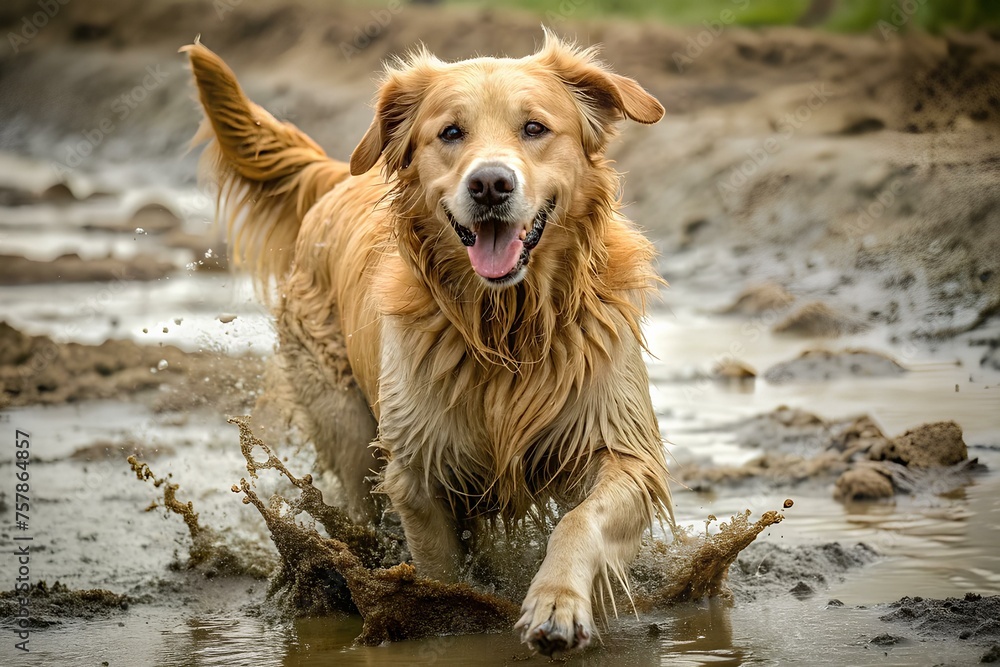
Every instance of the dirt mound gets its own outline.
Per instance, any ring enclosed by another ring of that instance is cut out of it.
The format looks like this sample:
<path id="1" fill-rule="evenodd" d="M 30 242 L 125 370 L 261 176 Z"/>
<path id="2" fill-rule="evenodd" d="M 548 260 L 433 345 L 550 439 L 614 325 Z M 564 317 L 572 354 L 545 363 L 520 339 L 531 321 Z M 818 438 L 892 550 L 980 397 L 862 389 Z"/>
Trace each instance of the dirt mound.
<path id="1" fill-rule="evenodd" d="M 777 334 L 809 338 L 837 337 L 843 335 L 858 333 L 866 329 L 866 325 L 853 317 L 839 312 L 822 302 L 815 301 L 804 304 L 789 314 L 786 318 L 774 325 L 772 331 Z"/>
<path id="2" fill-rule="evenodd" d="M 712 370 L 712 375 L 713 379 L 723 382 L 751 382 L 756 378 L 757 374 L 753 368 L 744 362 L 731 358 L 726 358 L 715 365 Z"/>
<path id="3" fill-rule="evenodd" d="M 878 467 L 858 466 L 845 472 L 837 479 L 834 494 L 837 499 L 848 501 L 858 501 L 879 500 L 891 498 L 895 495 L 891 474 Z"/>
<path id="4" fill-rule="evenodd" d="M 37 261 L 18 256 L 0 255 L 0 285 L 21 285 L 47 283 L 104 282 L 125 280 L 144 281 L 151 281 L 168 275 L 177 269 L 173 264 L 152 256 L 141 254 L 126 260 L 112 257 L 97 259 L 83 259 L 74 253 L 70 253 L 49 261 Z"/>
<path id="5" fill-rule="evenodd" d="M 742 447 L 760 449 L 763 453 L 738 466 L 721 466 L 692 463 L 674 467 L 672 474 L 694 491 L 711 491 L 715 485 L 765 484 L 772 487 L 793 487 L 798 484 L 834 482 L 834 496 L 841 501 L 892 499 L 896 494 L 943 494 L 970 483 L 975 473 L 983 470 L 976 460 L 970 461 L 960 427 L 953 422 L 925 424 L 894 438 L 887 437 L 869 416 L 829 421 L 804 411 L 781 406 L 774 411 L 754 417 L 735 426 L 737 441 Z"/>
<path id="6" fill-rule="evenodd" d="M 77 448 L 68 456 L 69 460 L 88 462 L 100 461 L 110 459 L 126 460 L 131 456 L 141 459 L 150 459 L 165 456 L 171 456 L 175 454 L 174 448 L 168 445 L 158 445 L 154 447 L 145 446 L 130 437 L 120 441 L 101 439 L 86 445 Z"/>
<path id="7" fill-rule="evenodd" d="M 968 459 L 968 449 L 964 441 L 961 428 L 953 421 L 926 424 L 912 429 L 873 450 L 870 457 L 874 460 L 885 460 L 916 468 L 926 468 L 955 465 Z"/>
<path id="8" fill-rule="evenodd" d="M 791 594 L 800 597 L 807 596 L 806 587 L 815 592 L 843 579 L 849 571 L 874 562 L 878 557 L 877 551 L 863 542 L 850 546 L 834 543 L 788 547 L 765 542 L 752 545 L 739 556 L 730 573 L 729 584 L 737 601 L 751 601 L 776 595 Z"/>
<path id="9" fill-rule="evenodd" d="M 967 447 L 963 439 L 961 428 L 954 421 L 923 424 L 894 438 L 886 438 L 869 426 L 866 433 L 859 435 L 855 443 L 853 467 L 841 475 L 836 484 L 834 496 L 843 501 L 877 500 L 888 499 L 898 494 L 944 494 L 971 483 L 974 474 L 984 469 L 976 460 L 969 460 Z"/>
<path id="10" fill-rule="evenodd" d="M 78 619 L 91 620 L 104 617 L 127 610 L 132 601 L 128 596 L 101 589 L 74 590 L 57 581 L 50 587 L 44 580 L 31 585 L 27 593 L 12 591 L 0 592 L 0 616 L 4 625 L 15 625 L 25 612 L 19 600 L 25 596 L 28 601 L 27 609 L 29 627 L 42 628 L 59 624 L 68 619 Z"/>
<path id="11" fill-rule="evenodd" d="M 917 597 L 905 597 L 888 606 L 889 612 L 879 617 L 882 621 L 902 624 L 917 630 L 922 637 L 933 638 L 956 638 L 986 644 L 994 643 L 1000 640 L 1000 596 L 983 596 L 969 592 L 964 598 L 928 599 Z"/>
<path id="12" fill-rule="evenodd" d="M 258 384 L 266 363 L 258 357 L 229 357 L 204 352 L 186 353 L 172 346 L 142 346 L 128 340 L 109 340 L 99 345 L 56 342 L 46 336 L 29 336 L 0 321 L 0 407 L 63 403 L 106 398 L 149 398 L 157 409 L 181 410 L 200 405 L 214 405 L 225 411 L 238 409 L 254 399 L 247 392 Z"/>
<path id="13" fill-rule="evenodd" d="M 766 283 L 746 288 L 737 296 L 733 303 L 721 312 L 728 314 L 759 315 L 771 312 L 777 312 L 785 310 L 794 302 L 795 298 L 782 286 L 771 283 Z"/>
<path id="14" fill-rule="evenodd" d="M 827 350 L 807 350 L 795 359 L 779 363 L 766 370 L 763 375 L 764 379 L 773 384 L 824 381 L 844 377 L 886 377 L 899 375 L 905 372 L 904 368 L 892 358 L 884 354 L 867 350 L 852 349 L 835 352 Z"/>

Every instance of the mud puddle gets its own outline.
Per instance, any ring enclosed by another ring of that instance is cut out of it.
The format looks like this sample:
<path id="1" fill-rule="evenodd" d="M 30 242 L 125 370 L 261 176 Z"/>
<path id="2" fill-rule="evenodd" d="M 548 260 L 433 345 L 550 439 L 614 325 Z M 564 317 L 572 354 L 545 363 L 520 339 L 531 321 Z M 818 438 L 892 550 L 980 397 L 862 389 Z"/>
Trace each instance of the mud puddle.
<path id="1" fill-rule="evenodd" d="M 678 518 L 684 526 L 703 529 L 707 514 L 726 517 L 749 508 L 755 517 L 794 498 L 783 523 L 768 528 L 758 540 L 758 548 L 864 543 L 879 555 L 867 564 L 806 581 L 813 593 L 801 599 L 790 592 L 799 583 L 794 572 L 763 600 L 738 599 L 734 606 L 704 601 L 641 614 L 639 621 L 625 609 L 604 633 L 605 646 L 580 658 L 588 664 L 733 664 L 799 661 L 863 664 L 904 664 L 916 661 L 978 660 L 982 646 L 920 641 L 917 632 L 878 620 L 887 612 L 871 607 L 908 596 L 940 597 L 1000 593 L 999 530 L 991 519 L 1000 509 L 1000 436 L 990 405 L 995 379 L 962 357 L 971 347 L 956 340 L 936 350 L 922 348 L 911 353 L 865 337 L 835 343 L 872 345 L 895 356 L 910 370 L 907 376 L 790 387 L 757 380 L 753 393 L 699 378 L 740 334 L 741 322 L 678 302 L 654 317 L 649 328 L 653 351 L 654 394 L 677 467 L 693 459 L 738 465 L 756 453 L 741 446 L 733 424 L 787 402 L 829 417 L 868 412 L 890 434 L 939 416 L 961 421 L 971 453 L 990 469 L 953 494 L 900 497 L 894 504 L 840 504 L 832 498 L 832 480 L 796 488 L 716 488 L 705 494 L 674 487 Z M 211 409 L 189 413 L 157 413 L 131 403 L 100 401 L 82 404 L 5 410 L 5 423 L 32 428 L 38 461 L 33 470 L 39 495 L 35 518 L 39 576 L 78 588 L 104 588 L 136 599 L 124 614 L 84 622 L 70 619 L 34 635 L 40 653 L 53 663 L 96 659 L 114 664 L 329 664 L 397 664 L 419 660 L 453 664 L 510 664 L 530 658 L 513 633 L 423 639 L 367 648 L 355 643 L 361 620 L 347 615 L 276 622 L 261 616 L 267 582 L 245 578 L 212 578 L 177 567 L 187 556 L 188 536 L 181 520 L 141 511 L 157 496 L 150 486 L 139 484 L 123 459 L 132 451 L 105 448 L 96 460 L 74 455 L 98 442 L 137 441 L 158 475 L 170 473 L 212 529 L 271 545 L 259 514 L 240 504 L 230 489 L 246 472 L 234 428 Z M 765 333 L 746 343 L 740 359 L 760 368 L 791 358 L 818 341 L 786 341 Z M 292 470 L 312 470 L 311 452 L 292 448 L 281 453 Z M 293 490 L 279 479 L 263 476 L 256 491 L 263 498 Z M 903 638 L 887 647 L 868 643 L 884 631 Z M 751 550 L 755 568 L 774 560 L 764 551 Z M 0 475 L 10 471 L 10 460 L 0 463 Z M 697 360 L 696 365 L 677 364 L 676 359 Z M 827 607 L 830 599 L 838 599 L 844 607 Z M 168 320 L 166 311 L 148 316 Z M 962 400 L 953 400 L 957 382 Z M 681 327 L 700 334 L 682 335 Z"/>

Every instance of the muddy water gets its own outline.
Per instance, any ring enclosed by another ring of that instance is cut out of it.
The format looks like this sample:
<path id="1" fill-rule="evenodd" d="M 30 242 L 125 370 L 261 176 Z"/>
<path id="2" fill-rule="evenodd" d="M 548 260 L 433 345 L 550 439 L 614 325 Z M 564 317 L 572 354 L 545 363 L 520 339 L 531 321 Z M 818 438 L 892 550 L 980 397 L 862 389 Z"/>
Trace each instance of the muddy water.
<path id="1" fill-rule="evenodd" d="M 1000 397 L 1000 374 L 979 368 L 980 347 L 969 346 L 970 339 L 998 335 L 994 329 L 933 346 L 892 344 L 881 330 L 832 342 L 779 338 L 767 333 L 769 322 L 727 318 L 713 313 L 733 298 L 733 291 L 713 289 L 705 278 L 671 288 L 649 323 L 651 390 L 676 467 L 692 462 L 738 465 L 760 453 L 737 444 L 735 423 L 786 404 L 834 419 L 868 412 L 890 436 L 927 421 L 954 418 L 963 428 L 970 452 L 990 469 L 956 492 L 898 497 L 896 504 L 841 504 L 834 501 L 829 481 L 776 490 L 758 484 L 700 494 L 675 486 L 677 515 L 686 526 L 699 527 L 709 513 L 723 518 L 749 507 L 755 517 L 794 498 L 784 522 L 768 530 L 758 541 L 786 545 L 865 542 L 881 554 L 873 564 L 828 578 L 813 597 L 765 596 L 763 600 L 690 604 L 636 618 L 625 613 L 604 632 L 604 647 L 571 660 L 579 664 L 774 664 L 778 663 L 889 664 L 978 661 L 982 648 L 959 642 L 922 641 L 879 620 L 878 606 L 906 595 L 936 597 L 1000 593 Z M 72 620 L 33 633 L 29 664 L 85 664 L 136 665 L 509 664 L 531 658 L 513 634 L 447 637 L 375 647 L 354 646 L 361 622 L 352 616 L 275 621 L 266 612 L 265 581 L 206 576 L 183 570 L 188 537 L 179 519 L 142 511 L 156 495 L 151 487 L 137 482 L 121 455 L 84 460 L 72 453 L 100 441 L 138 441 L 158 475 L 172 474 L 183 500 L 193 500 L 203 522 L 227 536 L 255 539 L 271 548 L 261 519 L 229 490 L 246 473 L 235 428 L 216 412 L 155 413 L 130 400 L 12 409 L 0 413 L 0 428 L 31 430 L 34 550 L 32 577 L 83 588 L 106 588 L 133 597 L 129 610 L 88 620 Z M 245 280 L 181 270 L 169 278 L 142 284 L 123 282 L 102 296 L 99 309 L 80 307 L 107 287 L 90 284 L 4 288 L 0 296 L 3 317 L 26 331 L 91 342 L 112 336 L 223 352 L 268 351 L 275 341 L 267 317 L 254 301 Z M 760 371 L 818 345 L 873 348 L 891 354 L 911 370 L 900 377 L 805 384 L 730 386 L 703 379 L 715 362 L 731 354 Z M 305 472 L 314 464 L 308 448 L 283 451 L 291 468 Z M 68 236 L 51 235 L 51 243 L 30 247 L 39 258 L 65 251 Z M 890 647 L 869 646 L 868 640 L 884 631 L 909 637 Z M 289 490 L 277 479 L 261 478 L 260 496 Z M 6 448 L 0 462 L 0 480 L 14 477 Z M 0 663 L 9 664 L 11 645 L 0 644 Z M 226 325 L 216 319 L 221 312 L 239 315 Z M 8 495 L 3 525 L 13 522 Z M 128 244 L 130 239 L 109 237 L 102 242 Z M 3 562 L 3 576 L 9 581 L 10 563 Z M 846 606 L 826 607 L 833 597 Z"/>

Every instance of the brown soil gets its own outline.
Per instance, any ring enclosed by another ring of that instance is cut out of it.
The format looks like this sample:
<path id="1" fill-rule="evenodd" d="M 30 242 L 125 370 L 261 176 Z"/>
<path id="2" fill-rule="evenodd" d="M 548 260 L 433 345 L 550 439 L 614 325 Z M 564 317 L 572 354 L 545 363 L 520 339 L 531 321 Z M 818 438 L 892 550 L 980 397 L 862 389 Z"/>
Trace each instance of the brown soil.
<path id="1" fill-rule="evenodd" d="M 147 447 L 132 439 L 127 439 L 123 441 L 100 440 L 74 450 L 67 458 L 74 460 L 88 462 L 110 459 L 126 460 L 132 456 L 142 459 L 150 459 L 162 456 L 171 456 L 175 454 L 175 450 L 169 446 Z"/>
<path id="2" fill-rule="evenodd" d="M 835 497 L 840 500 L 847 501 L 861 501 L 880 500 L 894 497 L 895 493 L 890 475 L 876 467 L 866 466 L 859 466 L 845 472 L 838 478 L 835 488 Z"/>
<path id="3" fill-rule="evenodd" d="M 201 405 L 214 405 L 224 412 L 245 408 L 253 402 L 252 389 L 257 386 L 266 363 L 258 357 L 235 358 L 209 353 L 186 353 L 172 346 L 142 346 L 127 340 L 110 340 L 100 345 L 55 342 L 46 336 L 29 336 L 0 321 L 0 407 L 39 404 L 55 404 L 105 398 L 148 398 L 157 410 L 182 410 Z"/>
<path id="4" fill-rule="evenodd" d="M 730 358 L 726 358 L 715 365 L 712 371 L 712 377 L 717 380 L 725 382 L 751 382 L 756 378 L 757 374 L 755 370 L 744 362 Z"/>
<path id="5" fill-rule="evenodd" d="M 835 481 L 834 496 L 841 501 L 877 500 L 891 498 L 897 493 L 944 493 L 969 482 L 970 475 L 978 469 L 975 461 L 969 461 L 961 430 L 953 421 L 922 425 L 894 438 L 887 437 L 869 416 L 839 421 L 827 421 L 804 411 L 780 407 L 774 412 L 756 417 L 736 427 L 738 438 L 744 446 L 764 449 L 762 454 L 739 466 L 703 466 L 693 463 L 673 467 L 672 474 L 687 487 L 696 491 L 711 491 L 714 486 L 762 482 L 779 487 Z"/>
<path id="6" fill-rule="evenodd" d="M 773 333 L 808 338 L 814 338 L 835 337 L 857 333 L 866 329 L 865 325 L 851 316 L 836 311 L 823 302 L 813 301 L 800 306 L 772 328 Z"/>
<path id="7" fill-rule="evenodd" d="M 729 584 L 736 601 L 768 600 L 776 596 L 789 594 L 801 597 L 808 593 L 801 584 L 815 591 L 844 578 L 850 571 L 872 563 L 880 556 L 873 548 L 863 543 L 848 545 L 829 543 L 789 547 L 770 541 L 761 541 L 750 545 L 737 559 L 730 571 Z"/>
<path id="8" fill-rule="evenodd" d="M 886 622 L 900 624 L 915 629 L 920 637 L 928 639 L 955 638 L 988 645 L 997 643 L 1000 638 L 1000 596 L 983 596 L 969 592 L 964 598 L 949 598 L 940 600 L 917 597 L 905 597 L 887 606 L 891 610 L 879 618 Z"/>
<path id="9" fill-rule="evenodd" d="M 949 421 L 922 425 L 906 432 L 872 451 L 870 455 L 873 460 L 885 460 L 916 468 L 926 468 L 955 465 L 968 459 L 968 450 L 964 441 L 961 428 L 954 421 Z"/>
<path id="10" fill-rule="evenodd" d="M 174 272 L 176 268 L 173 264 L 149 255 L 137 255 L 129 259 L 122 259 L 111 257 L 100 259 L 83 259 L 74 253 L 70 253 L 49 261 L 37 261 L 18 256 L 0 255 L 0 285 L 21 285 L 56 282 L 70 283 L 75 282 L 148 281 L 159 279 Z"/>
<path id="11" fill-rule="evenodd" d="M 83 227 L 88 230 L 134 234 L 158 235 L 179 230 L 183 222 L 174 212 L 164 205 L 151 203 L 141 207 L 127 220 L 89 223 Z"/>
<path id="12" fill-rule="evenodd" d="M 796 298 L 781 286 L 773 283 L 766 283 L 748 287 L 737 296 L 733 303 L 721 312 L 728 314 L 738 314 L 752 316 L 779 312 L 788 308 Z"/>
<path id="13" fill-rule="evenodd" d="M 905 368 L 889 356 L 881 353 L 867 350 L 851 349 L 839 351 L 834 351 L 822 350 L 807 350 L 795 359 L 777 364 L 766 370 L 763 375 L 764 379 L 773 384 L 780 384 L 792 382 L 808 382 L 823 381 L 845 377 L 862 378 L 895 376 L 905 372 Z"/>
<path id="14" fill-rule="evenodd" d="M 125 595 L 121 595 L 102 589 L 73 590 L 57 581 L 50 586 L 44 580 L 31 585 L 27 593 L 29 616 L 29 628 L 43 628 L 62 623 L 65 619 L 80 619 L 91 620 L 122 612 L 128 609 L 131 599 Z M 20 599 L 25 594 L 17 591 L 0 591 L 0 617 L 5 625 L 15 624 L 21 609 Z"/>

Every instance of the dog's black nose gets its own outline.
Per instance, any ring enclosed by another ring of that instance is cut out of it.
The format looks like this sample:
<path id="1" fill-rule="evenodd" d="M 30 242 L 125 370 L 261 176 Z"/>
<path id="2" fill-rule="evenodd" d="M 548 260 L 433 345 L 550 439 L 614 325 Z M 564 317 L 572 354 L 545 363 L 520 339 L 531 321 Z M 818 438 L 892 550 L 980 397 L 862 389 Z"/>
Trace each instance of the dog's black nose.
<path id="1" fill-rule="evenodd" d="M 473 201 L 480 205 L 493 206 L 503 203 L 516 188 L 516 176 L 512 169 L 502 165 L 492 164 L 482 166 L 474 171 L 468 178 L 467 186 Z"/>

